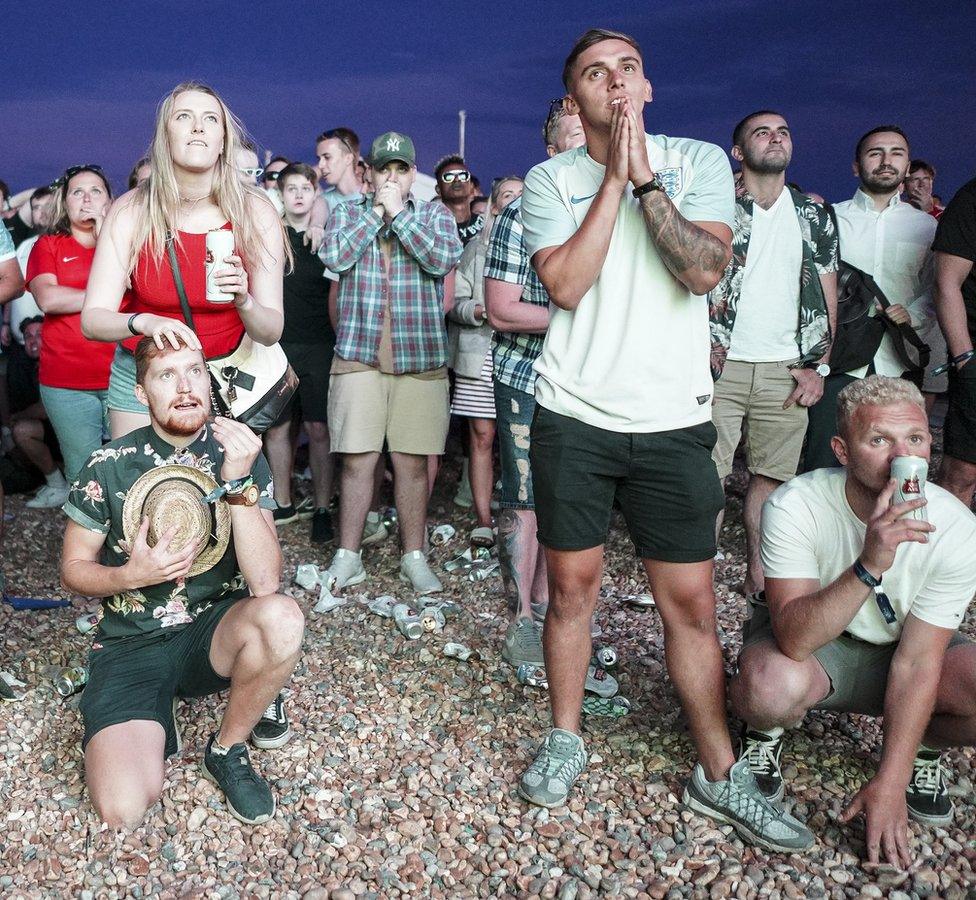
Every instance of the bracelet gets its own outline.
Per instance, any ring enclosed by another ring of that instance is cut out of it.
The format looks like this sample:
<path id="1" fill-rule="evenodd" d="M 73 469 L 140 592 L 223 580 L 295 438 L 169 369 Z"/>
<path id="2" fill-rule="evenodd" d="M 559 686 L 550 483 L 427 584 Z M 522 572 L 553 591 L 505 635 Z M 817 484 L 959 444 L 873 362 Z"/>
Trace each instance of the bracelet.
<path id="1" fill-rule="evenodd" d="M 133 326 L 133 321 L 142 313 L 135 313 L 130 315 L 127 321 L 127 327 L 131 334 L 138 337 L 141 333 L 136 330 Z"/>
<path id="2" fill-rule="evenodd" d="M 948 371 L 952 366 L 967 362 L 976 356 L 976 351 L 970 350 L 950 359 L 944 364 L 933 369 L 931 373 L 933 376 L 941 374 Z"/>
<path id="3" fill-rule="evenodd" d="M 664 185 L 656 173 L 648 182 L 633 189 L 632 194 L 635 198 L 639 198 L 648 193 L 654 191 L 665 191 Z"/>
<path id="4" fill-rule="evenodd" d="M 898 620 L 887 594 L 883 591 L 881 578 L 876 578 L 865 568 L 858 558 L 854 563 L 852 568 L 856 577 L 866 585 L 872 588 L 878 608 L 887 624 L 893 624 Z"/>
<path id="5" fill-rule="evenodd" d="M 882 582 L 881 578 L 877 578 L 870 573 L 863 565 L 858 558 L 853 565 L 853 570 L 856 577 L 869 587 L 874 588 L 880 586 Z"/>

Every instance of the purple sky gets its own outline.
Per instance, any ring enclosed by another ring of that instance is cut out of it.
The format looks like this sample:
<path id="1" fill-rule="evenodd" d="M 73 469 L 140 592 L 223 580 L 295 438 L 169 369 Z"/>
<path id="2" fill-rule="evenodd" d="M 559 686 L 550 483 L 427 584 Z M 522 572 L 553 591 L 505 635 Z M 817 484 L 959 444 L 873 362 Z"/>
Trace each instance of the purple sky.
<path id="1" fill-rule="evenodd" d="M 857 136 L 878 123 L 900 123 L 912 140 L 913 151 L 938 167 L 936 190 L 946 198 L 976 173 L 976 6 L 969 0 L 924 4 L 902 0 L 755 2 L 751 0 L 589 0 L 531 0 L 472 3 L 271 3 L 152 0 L 129 4 L 97 0 L 84 5 L 44 2 L 4 5 L 4 89 L 0 91 L 0 176 L 15 190 L 50 180 L 71 164 L 101 162 L 117 189 L 148 142 L 156 103 L 175 83 L 193 76 L 217 87 L 260 145 L 288 157 L 312 161 L 314 137 L 323 129 L 348 124 L 367 142 L 382 130 L 399 129 L 415 137 L 421 168 L 430 171 L 438 157 L 457 148 L 457 110 L 468 110 L 467 160 L 485 184 L 495 175 L 524 172 L 544 156 L 539 127 L 550 99 L 563 93 L 559 77 L 563 60 L 576 35 L 597 24 L 630 32 L 641 42 L 656 101 L 645 111 L 646 130 L 713 141 L 727 148 L 732 125 L 750 110 L 769 106 L 783 111 L 793 129 L 795 149 L 790 178 L 837 201 L 855 190 L 850 162 Z"/>

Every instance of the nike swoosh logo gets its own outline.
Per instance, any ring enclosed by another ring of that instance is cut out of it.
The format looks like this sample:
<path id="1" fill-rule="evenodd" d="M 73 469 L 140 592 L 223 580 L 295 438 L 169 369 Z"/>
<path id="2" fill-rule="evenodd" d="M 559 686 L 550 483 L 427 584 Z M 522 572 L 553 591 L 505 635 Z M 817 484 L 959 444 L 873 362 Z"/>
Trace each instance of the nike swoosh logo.
<path id="1" fill-rule="evenodd" d="M 67 263 L 74 260 L 78 258 L 77 256 L 73 256 L 71 257 L 63 257 L 63 263 Z"/>
<path id="2" fill-rule="evenodd" d="M 575 205 L 586 201 L 593 198 L 596 192 L 592 194 L 584 197 L 571 196 L 571 203 Z"/>

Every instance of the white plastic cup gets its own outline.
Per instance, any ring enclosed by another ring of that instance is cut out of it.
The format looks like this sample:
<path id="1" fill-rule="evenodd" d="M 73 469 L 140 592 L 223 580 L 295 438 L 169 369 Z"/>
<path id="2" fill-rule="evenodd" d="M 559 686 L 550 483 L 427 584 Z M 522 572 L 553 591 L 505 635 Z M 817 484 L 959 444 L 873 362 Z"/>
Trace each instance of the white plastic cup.
<path id="1" fill-rule="evenodd" d="M 928 471 L 928 462 L 924 458 L 913 456 L 900 456 L 892 460 L 890 470 L 890 477 L 896 479 L 896 487 L 891 499 L 891 505 L 895 505 L 918 499 L 925 499 L 925 488 Z M 901 518 L 913 519 L 917 521 L 928 521 L 926 506 L 906 512 Z"/>
<path id="2" fill-rule="evenodd" d="M 208 302 L 224 304 L 233 302 L 233 294 L 223 291 L 214 281 L 214 276 L 218 271 L 228 268 L 225 258 L 234 254 L 234 248 L 235 240 L 233 231 L 226 229 L 215 229 L 207 232 L 206 239 L 205 271 L 206 279 L 206 298 Z"/>

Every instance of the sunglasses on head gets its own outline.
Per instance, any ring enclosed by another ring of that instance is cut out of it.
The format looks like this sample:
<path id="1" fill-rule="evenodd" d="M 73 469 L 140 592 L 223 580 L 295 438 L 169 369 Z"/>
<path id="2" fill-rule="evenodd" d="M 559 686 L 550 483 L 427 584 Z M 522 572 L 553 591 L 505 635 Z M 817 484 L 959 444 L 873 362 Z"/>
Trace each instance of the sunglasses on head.
<path id="1" fill-rule="evenodd" d="M 103 177 L 103 172 L 102 167 L 96 164 L 86 164 L 68 167 L 62 176 L 52 183 L 51 187 L 60 187 L 66 184 L 72 178 L 76 175 L 83 172 L 93 172 Z"/>
<path id="2" fill-rule="evenodd" d="M 335 139 L 341 142 L 349 152 L 355 156 L 356 154 L 352 147 L 345 137 L 337 130 L 332 130 L 324 132 L 325 139 Z"/>
<path id="3" fill-rule="evenodd" d="M 274 172 L 267 172 L 264 177 L 264 181 L 277 181 L 280 176 L 280 171 L 276 171 Z"/>
<path id="4" fill-rule="evenodd" d="M 471 173 L 466 170 L 461 170 L 457 171 L 451 171 L 442 173 L 440 178 L 445 184 L 449 184 L 455 181 L 462 182 L 468 182 L 471 178 Z"/>
<path id="5" fill-rule="evenodd" d="M 245 168 L 239 169 L 242 173 L 249 177 L 258 178 L 264 173 L 264 167 L 254 167 L 252 168 Z"/>
<path id="6" fill-rule="evenodd" d="M 548 133 L 554 118 L 558 116 L 563 110 L 564 98 L 561 97 L 550 100 L 549 106 L 543 130 L 544 139 L 548 142 Z"/>

